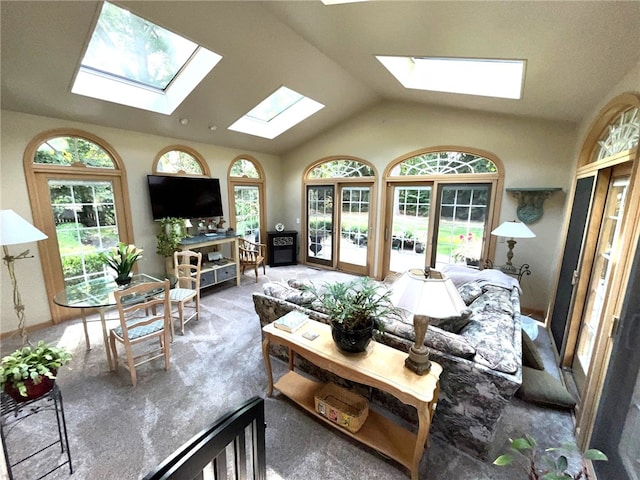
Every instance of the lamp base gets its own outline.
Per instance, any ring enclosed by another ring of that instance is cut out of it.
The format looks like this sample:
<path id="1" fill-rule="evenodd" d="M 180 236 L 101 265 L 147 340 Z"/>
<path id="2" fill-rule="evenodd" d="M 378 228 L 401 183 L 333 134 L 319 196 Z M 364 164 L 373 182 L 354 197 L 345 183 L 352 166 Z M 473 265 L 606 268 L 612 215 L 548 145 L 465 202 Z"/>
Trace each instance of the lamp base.
<path id="1" fill-rule="evenodd" d="M 412 346 L 408 355 L 410 356 L 405 359 L 405 367 L 419 375 L 423 375 L 429 372 L 431 368 L 431 361 L 430 363 L 428 352 L 416 352 Z"/>

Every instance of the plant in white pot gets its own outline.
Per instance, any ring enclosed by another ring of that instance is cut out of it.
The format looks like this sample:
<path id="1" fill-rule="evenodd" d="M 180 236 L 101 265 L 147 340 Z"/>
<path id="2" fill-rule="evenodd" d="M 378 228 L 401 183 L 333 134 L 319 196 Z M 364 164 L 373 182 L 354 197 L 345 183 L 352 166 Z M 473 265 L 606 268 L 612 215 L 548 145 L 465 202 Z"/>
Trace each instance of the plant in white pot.
<path id="1" fill-rule="evenodd" d="M 34 347 L 28 345 L 20 348 L 9 355 L 3 357 L 0 363 L 0 387 L 18 402 L 29 400 L 43 395 L 53 388 L 58 369 L 69 362 L 73 356 L 65 348 L 52 346 L 41 341 Z"/>
<path id="2" fill-rule="evenodd" d="M 391 291 L 384 286 L 367 277 L 361 277 L 355 280 L 345 282 L 325 283 L 319 288 L 314 285 L 304 286 L 305 290 L 311 292 L 322 311 L 330 317 L 331 322 L 333 339 L 340 350 L 349 353 L 357 353 L 365 351 L 373 335 L 374 329 L 383 332 L 384 328 L 383 318 L 398 318 L 403 314 L 391 301 Z"/>

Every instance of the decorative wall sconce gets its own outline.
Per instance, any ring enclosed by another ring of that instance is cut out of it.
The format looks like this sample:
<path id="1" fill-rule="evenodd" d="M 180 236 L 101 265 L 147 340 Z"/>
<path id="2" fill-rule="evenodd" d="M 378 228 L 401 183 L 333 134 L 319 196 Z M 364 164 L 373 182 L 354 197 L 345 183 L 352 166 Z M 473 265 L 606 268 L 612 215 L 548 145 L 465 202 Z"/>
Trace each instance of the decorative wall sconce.
<path id="1" fill-rule="evenodd" d="M 522 222 L 526 224 L 530 224 L 539 220 L 543 214 L 543 202 L 556 191 L 562 191 L 561 187 L 535 187 L 533 188 L 506 188 L 506 191 L 511 193 L 514 197 L 518 199 L 518 206 L 516 212 L 517 218 Z"/>

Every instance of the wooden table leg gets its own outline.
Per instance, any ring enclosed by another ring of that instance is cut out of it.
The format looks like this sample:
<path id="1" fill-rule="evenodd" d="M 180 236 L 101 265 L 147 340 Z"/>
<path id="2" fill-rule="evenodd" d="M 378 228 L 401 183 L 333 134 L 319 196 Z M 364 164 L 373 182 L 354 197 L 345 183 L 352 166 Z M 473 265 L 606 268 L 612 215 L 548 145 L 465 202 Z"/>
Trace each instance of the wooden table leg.
<path id="1" fill-rule="evenodd" d="M 424 452 L 425 444 L 428 438 L 431 422 L 431 410 L 429 405 L 424 405 L 418 408 L 419 427 L 413 457 L 411 469 L 411 480 L 419 480 L 419 464 Z"/>
<path id="2" fill-rule="evenodd" d="M 81 308 L 81 313 L 82 319 L 85 338 L 86 348 L 87 351 L 91 350 L 90 340 L 89 338 L 87 322 L 86 316 L 86 312 L 84 308 Z"/>
<path id="3" fill-rule="evenodd" d="M 271 363 L 269 353 L 269 335 L 265 333 L 265 337 L 262 344 L 263 354 L 269 384 L 267 392 L 267 396 L 271 397 L 273 392 L 273 380 Z"/>
<path id="4" fill-rule="evenodd" d="M 288 354 L 289 361 L 288 359 L 289 369 L 291 371 L 295 370 L 294 369 L 294 355 L 295 355 L 294 351 L 290 348 L 288 348 L 289 356 Z"/>

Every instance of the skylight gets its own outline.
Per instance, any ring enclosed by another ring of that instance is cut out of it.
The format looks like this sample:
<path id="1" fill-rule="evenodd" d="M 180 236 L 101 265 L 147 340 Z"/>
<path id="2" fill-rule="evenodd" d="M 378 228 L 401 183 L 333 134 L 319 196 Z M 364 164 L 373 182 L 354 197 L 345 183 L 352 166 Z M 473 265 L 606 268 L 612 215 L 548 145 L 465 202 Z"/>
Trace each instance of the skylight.
<path id="1" fill-rule="evenodd" d="M 325 106 L 286 87 L 282 86 L 275 92 L 260 103 L 246 114 L 231 125 L 228 129 L 265 138 L 272 139 L 309 117 Z"/>
<path id="2" fill-rule="evenodd" d="M 71 92 L 112 102 L 165 114 L 171 114 L 223 57 L 111 3 L 105 1 L 73 86 Z"/>
<path id="3" fill-rule="evenodd" d="M 454 58 L 421 57 L 377 56 L 376 58 L 385 66 L 404 87 L 414 89 L 514 99 L 522 99 L 522 91 L 526 62 L 521 60 L 480 59 Z"/>

